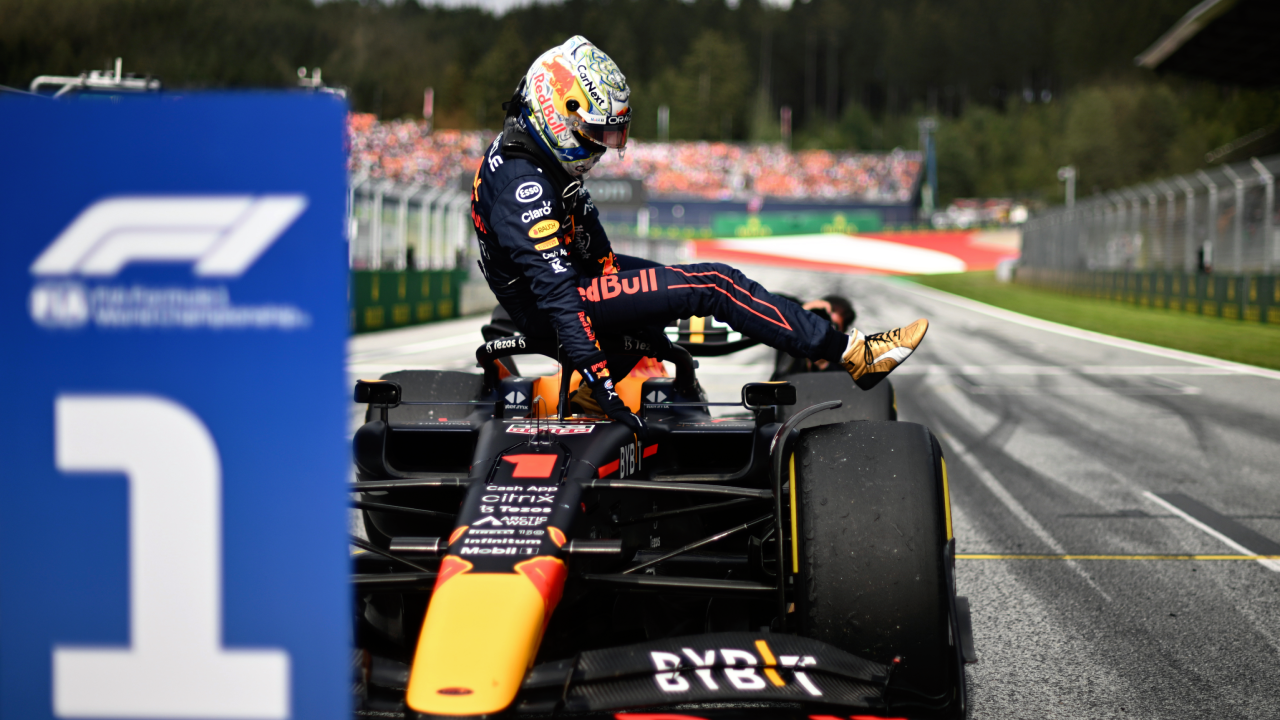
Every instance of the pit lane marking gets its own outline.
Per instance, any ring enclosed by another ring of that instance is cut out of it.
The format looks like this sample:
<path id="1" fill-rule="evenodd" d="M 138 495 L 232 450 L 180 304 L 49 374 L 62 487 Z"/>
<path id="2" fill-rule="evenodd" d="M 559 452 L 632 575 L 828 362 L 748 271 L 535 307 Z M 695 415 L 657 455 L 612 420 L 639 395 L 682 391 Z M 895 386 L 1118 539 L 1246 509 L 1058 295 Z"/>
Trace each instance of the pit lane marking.
<path id="1" fill-rule="evenodd" d="M 1253 559 L 1273 571 L 1280 572 L 1280 558 L 1270 555 L 1262 555 L 1244 545 L 1241 541 L 1269 551 L 1274 551 L 1280 545 L 1243 526 L 1215 512 L 1186 496 L 1178 493 L 1157 494 L 1147 491 L 1144 496 L 1172 512 L 1194 526 L 1239 552 L 1242 559 Z"/>
<path id="2" fill-rule="evenodd" d="M 949 433 L 943 432 L 938 436 L 950 446 L 962 463 L 968 467 L 972 473 L 1010 512 L 1026 528 L 1057 555 L 1067 555 L 1065 549 L 968 449 L 960 440 Z M 1111 596 L 1098 585 L 1086 571 L 1072 560 L 1066 560 L 1069 566 L 1090 586 L 1109 602 L 1113 600 Z"/>

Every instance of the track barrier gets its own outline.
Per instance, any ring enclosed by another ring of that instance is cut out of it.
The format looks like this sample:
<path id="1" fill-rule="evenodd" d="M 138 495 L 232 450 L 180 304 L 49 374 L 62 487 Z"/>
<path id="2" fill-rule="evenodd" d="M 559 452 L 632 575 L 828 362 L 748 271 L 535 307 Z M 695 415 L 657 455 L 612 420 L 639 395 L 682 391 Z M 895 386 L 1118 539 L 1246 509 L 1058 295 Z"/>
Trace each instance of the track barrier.
<path id="1" fill-rule="evenodd" d="M 1035 287 L 1069 293 L 1074 295 L 1113 300 L 1143 307 L 1170 309 L 1213 317 L 1280 324 L 1280 278 L 1276 275 L 1235 275 L 1162 271 L 1096 271 L 1024 267 L 1017 268 L 1015 281 Z"/>

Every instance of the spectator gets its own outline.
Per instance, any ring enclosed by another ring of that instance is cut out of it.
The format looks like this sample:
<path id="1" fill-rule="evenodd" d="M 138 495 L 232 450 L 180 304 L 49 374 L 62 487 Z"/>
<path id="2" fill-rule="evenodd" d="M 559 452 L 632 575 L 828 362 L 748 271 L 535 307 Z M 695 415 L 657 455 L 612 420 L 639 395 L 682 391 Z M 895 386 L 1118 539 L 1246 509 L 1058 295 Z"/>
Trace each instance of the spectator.
<path id="1" fill-rule="evenodd" d="M 815 150 L 792 152 L 779 145 L 744 146 L 720 142 L 643 142 L 631 140 L 623 159 L 611 153 L 592 171 L 591 177 L 642 177 L 650 194 L 688 196 L 722 201 L 748 195 L 795 199 L 834 199 L 897 203 L 909 201 L 922 166 L 918 154 L 896 150 L 886 155 Z M 424 123 L 404 120 L 380 122 L 371 114 L 352 114 L 349 119 L 351 169 L 369 176 L 436 187 L 446 186 L 461 174 L 470 175 L 490 136 L 484 131 L 441 130 L 429 134 Z"/>

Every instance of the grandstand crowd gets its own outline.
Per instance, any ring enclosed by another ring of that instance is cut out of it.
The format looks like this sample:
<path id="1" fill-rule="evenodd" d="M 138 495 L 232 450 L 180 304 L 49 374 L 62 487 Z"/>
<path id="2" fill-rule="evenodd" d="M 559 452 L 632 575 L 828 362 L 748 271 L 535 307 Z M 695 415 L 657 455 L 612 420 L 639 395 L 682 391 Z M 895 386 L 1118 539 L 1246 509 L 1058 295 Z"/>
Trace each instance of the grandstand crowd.
<path id="1" fill-rule="evenodd" d="M 623 158 L 609 152 L 590 176 L 595 177 L 642 177 L 650 194 L 726 200 L 752 195 L 785 198 L 856 200 L 866 202 L 900 203 L 909 201 L 922 165 L 918 154 L 896 150 L 886 155 L 818 150 L 791 151 L 780 145 L 746 146 L 720 142 L 650 142 L 631 140 Z M 493 135 L 487 131 L 427 130 L 425 123 L 406 120 L 381 122 L 368 114 L 351 114 L 349 121 L 351 171 L 372 177 L 431 186 L 446 186 L 460 175 L 470 175 Z"/>

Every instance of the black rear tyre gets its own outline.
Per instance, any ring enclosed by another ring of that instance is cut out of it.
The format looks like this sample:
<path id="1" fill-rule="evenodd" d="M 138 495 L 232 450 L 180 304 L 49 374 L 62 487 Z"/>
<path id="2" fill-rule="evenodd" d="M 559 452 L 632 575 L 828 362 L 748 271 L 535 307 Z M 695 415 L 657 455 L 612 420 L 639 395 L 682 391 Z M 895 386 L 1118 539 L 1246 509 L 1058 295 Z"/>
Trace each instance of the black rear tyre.
<path id="1" fill-rule="evenodd" d="M 797 403 L 793 406 L 784 407 L 780 421 L 785 421 L 792 413 L 821 402 L 837 399 L 843 401 L 840 408 L 814 414 L 800 424 L 802 429 L 853 421 L 889 421 L 897 419 L 894 389 L 889 380 L 884 380 L 867 392 L 856 387 L 844 371 L 790 374 L 778 377 L 796 387 Z"/>
<path id="2" fill-rule="evenodd" d="M 803 431 L 795 452 L 799 537 L 799 589 L 796 596 L 800 633 L 883 664 L 902 658 L 893 672 L 890 696 L 895 703 L 944 716 L 960 716 L 964 708 L 963 671 L 953 632 L 955 608 L 945 491 L 938 445 L 927 428 L 913 423 L 866 421 L 824 426 Z"/>

